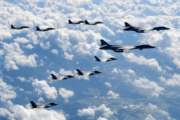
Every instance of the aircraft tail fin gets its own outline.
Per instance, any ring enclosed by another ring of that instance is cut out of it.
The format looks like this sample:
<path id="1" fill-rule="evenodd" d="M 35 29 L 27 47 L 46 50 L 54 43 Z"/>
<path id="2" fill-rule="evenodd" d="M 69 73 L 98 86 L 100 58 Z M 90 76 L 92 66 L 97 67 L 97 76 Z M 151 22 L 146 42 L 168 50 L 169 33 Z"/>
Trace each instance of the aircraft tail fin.
<path id="1" fill-rule="evenodd" d="M 40 31 L 42 30 L 38 27 L 40 26 L 36 26 L 36 30 L 39 31 Z"/>
<path id="2" fill-rule="evenodd" d="M 37 108 L 37 104 L 33 101 L 30 101 L 31 107 L 33 108 Z"/>
<path id="3" fill-rule="evenodd" d="M 69 19 L 68 22 L 70 24 L 74 23 Z"/>
<path id="4" fill-rule="evenodd" d="M 99 62 L 102 61 L 96 56 L 94 56 L 95 60 Z"/>
<path id="5" fill-rule="evenodd" d="M 88 20 L 84 20 L 85 25 L 86 24 L 89 24 Z"/>
<path id="6" fill-rule="evenodd" d="M 124 22 L 125 26 L 127 27 L 131 27 L 131 26 L 128 22 Z"/>
<path id="7" fill-rule="evenodd" d="M 101 39 L 100 42 L 101 42 L 101 46 L 109 46 L 109 45 L 105 40 Z"/>
<path id="8" fill-rule="evenodd" d="M 12 23 L 11 25 L 11 28 L 14 29 L 15 29 L 15 27 Z"/>
<path id="9" fill-rule="evenodd" d="M 76 69 L 76 70 L 78 74 L 79 75 L 83 75 L 83 73 L 80 69 Z"/>
<path id="10" fill-rule="evenodd" d="M 52 79 L 58 79 L 56 75 L 52 73 L 50 74 Z"/>

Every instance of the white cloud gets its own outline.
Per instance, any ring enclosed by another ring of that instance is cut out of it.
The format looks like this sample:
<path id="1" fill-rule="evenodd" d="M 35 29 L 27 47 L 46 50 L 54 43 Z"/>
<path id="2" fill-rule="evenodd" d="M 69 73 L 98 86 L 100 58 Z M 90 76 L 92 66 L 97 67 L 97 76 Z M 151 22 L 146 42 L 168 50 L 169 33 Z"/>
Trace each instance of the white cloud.
<path id="1" fill-rule="evenodd" d="M 78 110 L 78 116 L 84 116 L 91 117 L 95 117 L 95 108 L 91 107 L 87 107 L 89 108 L 85 108 Z"/>
<path id="2" fill-rule="evenodd" d="M 5 64 L 5 68 L 9 70 L 16 70 L 20 68 L 18 66 L 36 67 L 37 66 L 37 62 L 36 59 L 37 55 L 36 54 L 26 55 L 25 55 L 23 51 L 20 47 L 18 43 L 14 43 L 10 44 L 4 44 L 4 56 L 5 54 L 4 60 Z"/>
<path id="3" fill-rule="evenodd" d="M 11 120 L 18 120 L 16 119 L 21 120 L 66 120 L 66 118 L 64 114 L 64 113 L 52 110 L 40 109 L 32 109 L 26 108 L 22 106 L 18 105 L 13 105 L 15 106 L 11 106 L 9 109 L 1 108 L 0 111 L 0 116 L 2 116 L 6 118 L 9 118 Z"/>
<path id="4" fill-rule="evenodd" d="M 106 118 L 102 117 L 98 117 L 98 119 L 96 120 L 109 120 Z"/>
<path id="5" fill-rule="evenodd" d="M 9 85 L 0 78 L 0 99 L 3 101 L 7 101 L 12 99 L 16 97 L 16 93 L 13 88 L 13 87 Z"/>
<path id="6" fill-rule="evenodd" d="M 109 88 L 113 87 L 112 86 L 111 83 L 107 82 L 103 83 Z"/>
<path id="7" fill-rule="evenodd" d="M 112 110 L 104 104 L 103 104 L 96 108 L 96 111 L 98 111 L 102 113 L 102 115 L 100 115 L 106 118 L 109 118 L 114 114 Z"/>
<path id="8" fill-rule="evenodd" d="M 4 28 L 2 28 L 0 34 L 0 41 L 2 41 L 6 39 L 12 39 L 12 36 L 8 29 Z"/>
<path id="9" fill-rule="evenodd" d="M 74 92 L 70 90 L 64 88 L 60 88 L 59 91 L 59 95 L 63 98 L 64 98 L 66 102 L 68 102 L 70 97 L 74 96 Z"/>
<path id="10" fill-rule="evenodd" d="M 149 79 L 144 78 L 140 78 L 134 81 L 133 82 L 132 84 L 136 87 L 140 89 L 139 91 L 144 94 L 158 97 L 161 93 L 162 95 L 162 93 L 164 89 L 163 87 L 159 86 L 156 82 L 148 80 Z"/>
<path id="11" fill-rule="evenodd" d="M 109 118 L 114 114 L 112 110 L 104 104 L 101 105 L 97 107 L 97 106 L 88 107 L 88 108 L 79 109 L 78 111 L 78 115 L 81 116 L 85 116 L 93 118 L 95 117 L 96 113 L 100 113 L 100 117 L 99 115 L 100 118 L 108 119 Z"/>
<path id="12" fill-rule="evenodd" d="M 150 120 L 152 119 L 155 120 L 153 119 L 157 120 L 155 119 L 169 120 L 176 120 L 172 118 L 168 112 L 162 109 L 158 106 L 154 104 L 150 103 L 148 104 L 143 107 L 144 108 L 143 112 L 144 111 L 149 114 L 151 114 L 152 117 L 148 116 L 151 118 L 149 118 Z"/>
<path id="13" fill-rule="evenodd" d="M 85 54 L 91 55 L 96 53 L 98 50 L 98 41 L 101 37 L 102 36 L 98 33 L 96 33 L 94 32 L 89 30 L 84 32 L 79 30 L 77 30 L 61 29 L 59 32 L 59 36 L 60 38 L 58 40 L 59 47 L 62 48 L 65 54 L 65 55 L 74 53 Z M 89 40 L 90 38 L 90 42 Z"/>
<path id="14" fill-rule="evenodd" d="M 160 65 L 159 64 L 156 59 L 152 58 L 148 59 L 150 58 L 146 58 L 142 56 L 137 56 L 132 53 L 128 53 L 130 54 L 124 54 L 125 57 L 131 62 L 137 63 L 137 64 L 141 65 L 145 65 L 150 67 L 153 68 L 158 69 L 156 70 L 161 71 L 162 70 Z"/>
<path id="15" fill-rule="evenodd" d="M 119 96 L 119 94 L 114 92 L 115 91 L 109 90 L 107 93 L 108 98 L 113 99 L 117 99 Z"/>
<path id="16" fill-rule="evenodd" d="M 67 0 L 67 3 L 72 5 L 75 6 L 86 4 L 88 4 L 92 1 L 90 0 Z"/>
<path id="17" fill-rule="evenodd" d="M 144 119 L 147 120 L 157 120 L 150 114 Z"/>
<path id="18" fill-rule="evenodd" d="M 36 79 L 32 81 L 34 82 L 32 84 L 34 88 L 38 95 L 46 95 L 44 96 L 50 99 L 56 99 L 58 95 L 56 88 L 54 87 L 49 86 L 47 82 L 44 80 L 40 80 Z"/>
<path id="19" fill-rule="evenodd" d="M 175 74 L 172 76 L 173 77 L 165 81 L 168 86 L 180 86 L 180 74 Z"/>

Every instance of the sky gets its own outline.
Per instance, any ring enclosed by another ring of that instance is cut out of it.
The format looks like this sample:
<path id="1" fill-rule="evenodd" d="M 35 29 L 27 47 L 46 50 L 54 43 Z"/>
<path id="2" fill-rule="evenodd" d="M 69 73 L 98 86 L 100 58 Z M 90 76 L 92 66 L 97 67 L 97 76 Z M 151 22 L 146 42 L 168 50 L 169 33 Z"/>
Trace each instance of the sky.
<path id="1" fill-rule="evenodd" d="M 180 112 L 180 46 L 180 1 L 176 0 L 113 0 L 0 0 L 0 67 L 0 119 L 3 120 L 136 120 L 180 120 L 179 110 Z M 118 44 L 124 46 L 133 46 L 143 44 L 150 44 L 157 47 L 154 49 L 140 51 L 136 50 L 123 53 L 117 53 L 110 51 L 99 50 L 101 38 L 111 44 Z M 87 72 L 95 70 L 101 71 L 103 73 L 95 76 L 75 78 L 64 81 L 52 81 L 50 77 L 50 73 L 54 73 L 60 77 L 64 74 L 70 74 L 75 73 L 76 68 Z M 169 31 L 152 31 L 145 33 L 139 33 L 123 31 L 125 21 L 133 25 L 146 29 L 150 29 L 157 26 L 165 26 L 171 28 Z M 40 104 L 45 104 L 49 102 L 54 102 L 59 105 L 48 109 L 32 109 L 29 103 L 32 100 Z M 75 21 L 81 20 L 98 21 L 103 21 L 103 23 L 95 26 L 90 26 L 82 24 L 78 25 L 72 25 L 68 24 L 68 19 Z M 108 62 L 96 62 L 93 56 L 97 56 L 104 60 L 110 57 L 114 57 L 119 60 Z M 31 27 L 29 29 L 19 30 L 13 30 L 9 28 L 11 24 L 18 26 L 26 25 Z M 39 25 L 41 28 L 52 27 L 57 29 L 45 32 L 37 32 L 34 28 Z"/>

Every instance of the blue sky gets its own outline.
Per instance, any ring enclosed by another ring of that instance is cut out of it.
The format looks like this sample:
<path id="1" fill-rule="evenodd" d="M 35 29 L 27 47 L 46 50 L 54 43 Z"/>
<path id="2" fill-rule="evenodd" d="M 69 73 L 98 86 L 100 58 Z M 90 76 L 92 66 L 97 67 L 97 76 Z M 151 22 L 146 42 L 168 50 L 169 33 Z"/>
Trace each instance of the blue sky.
<path id="1" fill-rule="evenodd" d="M 110 0 L 42 0 L 5 0 L 0 2 L 0 24 L 1 28 L 0 37 L 0 64 L 1 68 L 0 73 L 0 119 L 5 120 L 85 120 L 132 120 L 136 119 L 141 120 L 180 120 L 179 112 L 180 88 L 180 40 L 179 28 L 180 24 L 179 9 L 180 2 L 169 0 L 154 1 L 156 0 L 130 0 L 124 1 Z M 111 44 L 120 44 L 127 47 L 142 44 L 150 44 L 158 47 L 155 49 L 140 51 L 136 50 L 125 53 L 115 53 L 111 51 L 107 51 L 99 50 L 100 43 L 100 39 L 104 39 Z M 66 81 L 51 81 L 49 74 L 54 73 L 61 77 L 62 74 L 73 74 L 77 68 L 81 69 L 88 72 L 97 69 L 103 73 L 89 78 L 83 77 L 70 79 Z M 163 25 L 171 28 L 169 31 L 151 32 L 139 34 L 134 32 L 127 32 L 123 31 L 125 21 L 145 29 Z M 83 24 L 74 26 L 68 24 L 68 19 L 76 20 L 87 19 L 91 21 L 101 20 L 104 24 L 93 26 L 88 26 Z M 51 102 L 55 102 L 60 105 L 50 109 L 31 109 L 29 101 L 33 100 L 40 104 Z M 110 57 L 115 57 L 119 60 L 106 63 L 105 62 L 99 63 L 94 60 L 95 55 L 104 60 Z M 9 28 L 12 23 L 17 26 L 26 25 L 30 26 L 30 29 L 16 31 Z M 46 32 L 38 32 L 34 30 L 37 25 L 41 27 L 55 27 L 55 30 Z"/>

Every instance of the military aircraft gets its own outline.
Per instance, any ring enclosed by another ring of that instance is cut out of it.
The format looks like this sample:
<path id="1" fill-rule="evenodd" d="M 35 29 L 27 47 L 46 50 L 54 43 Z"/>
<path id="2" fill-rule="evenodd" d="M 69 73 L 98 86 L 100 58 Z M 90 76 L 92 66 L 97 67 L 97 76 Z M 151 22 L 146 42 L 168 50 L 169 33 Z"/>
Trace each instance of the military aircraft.
<path id="1" fill-rule="evenodd" d="M 11 25 L 11 29 L 15 29 L 18 30 L 29 28 L 29 26 L 22 26 L 16 27 L 18 26 Z"/>
<path id="2" fill-rule="evenodd" d="M 155 27 L 151 29 L 151 31 L 155 31 L 156 29 L 156 31 L 169 30 L 170 28 L 163 26 L 158 26 L 160 27 Z"/>
<path id="3" fill-rule="evenodd" d="M 156 48 L 156 47 L 151 45 L 145 44 L 141 45 L 138 45 L 130 49 L 130 50 L 137 49 L 141 50 L 145 49 L 149 49 Z"/>
<path id="4" fill-rule="evenodd" d="M 126 27 L 122 30 L 127 31 L 133 31 L 139 33 L 145 33 L 146 31 L 145 30 L 135 26 L 133 26 L 127 22 L 124 22 L 125 26 Z"/>
<path id="5" fill-rule="evenodd" d="M 48 28 L 42 29 L 38 26 L 36 26 L 36 31 L 44 31 L 42 32 L 53 30 L 56 28 Z"/>
<path id="6" fill-rule="evenodd" d="M 111 45 L 107 43 L 107 42 L 102 39 L 100 41 L 101 44 L 99 49 L 104 50 L 111 50 L 115 52 L 124 52 L 125 51 L 125 47 L 124 49 L 121 45 Z"/>
<path id="7" fill-rule="evenodd" d="M 49 75 L 51 75 L 51 79 L 54 80 L 64 80 L 72 78 L 76 77 L 73 75 L 63 75 L 63 77 L 59 78 L 54 74 L 52 73 Z"/>
<path id="8" fill-rule="evenodd" d="M 71 24 L 80 24 L 85 22 L 81 20 L 80 21 L 74 22 L 70 20 L 68 20 L 68 23 Z"/>
<path id="9" fill-rule="evenodd" d="M 97 75 L 95 74 L 100 74 L 102 72 L 95 70 L 91 72 L 87 73 L 82 72 L 80 69 L 76 69 L 78 77 L 79 76 L 84 76 L 86 73 L 88 76 Z"/>
<path id="10" fill-rule="evenodd" d="M 35 109 L 33 108 L 48 108 L 58 105 L 58 104 L 51 102 L 47 104 L 43 105 L 37 105 L 34 101 L 30 101 L 31 107 L 31 108 Z"/>
<path id="11" fill-rule="evenodd" d="M 93 25 L 102 24 L 104 22 L 99 21 L 93 22 L 95 23 L 90 23 L 90 22 L 86 20 L 83 22 L 87 25 Z"/>
<path id="12" fill-rule="evenodd" d="M 98 62 L 108 62 L 112 61 L 117 60 L 117 58 L 111 57 L 105 60 L 104 61 L 99 58 L 96 56 L 94 56 L 95 60 Z"/>
<path id="13" fill-rule="evenodd" d="M 106 42 L 103 40 L 101 40 L 101 44 L 100 49 L 105 50 L 111 50 L 115 52 L 126 52 L 130 50 L 139 49 L 139 50 L 148 49 L 156 48 L 157 47 L 147 44 L 139 45 L 129 48 L 123 48 L 122 46 L 118 45 L 111 45 Z"/>

